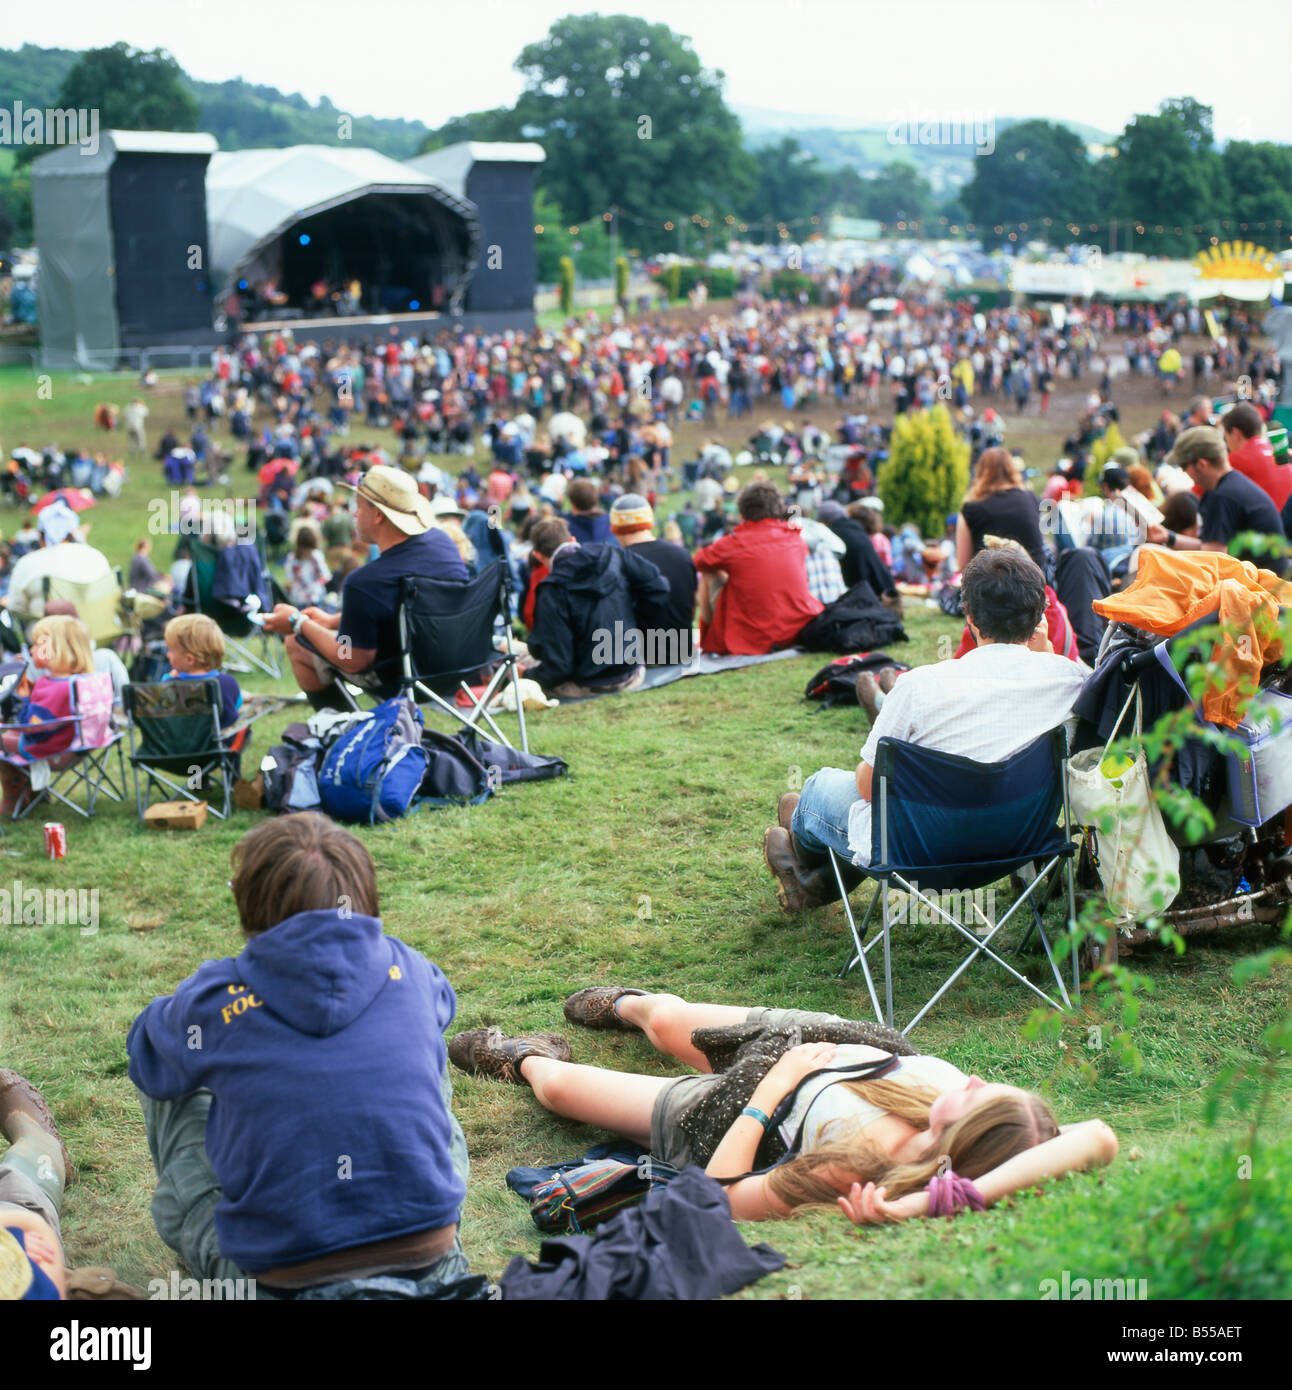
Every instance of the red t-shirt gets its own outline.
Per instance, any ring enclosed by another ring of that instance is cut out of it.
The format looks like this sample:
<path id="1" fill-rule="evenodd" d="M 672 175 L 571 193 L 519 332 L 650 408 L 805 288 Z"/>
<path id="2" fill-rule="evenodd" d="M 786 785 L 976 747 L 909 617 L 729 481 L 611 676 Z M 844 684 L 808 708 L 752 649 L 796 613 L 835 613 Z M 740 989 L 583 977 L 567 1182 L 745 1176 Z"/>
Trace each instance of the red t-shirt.
<path id="1" fill-rule="evenodd" d="M 1268 494 L 1280 512 L 1292 491 L 1292 466 L 1278 464 L 1275 460 L 1269 439 L 1263 435 L 1253 437 L 1237 450 L 1229 454 L 1230 465 L 1259 486 Z"/>
<path id="2" fill-rule="evenodd" d="M 693 558 L 698 571 L 725 570 L 730 577 L 717 596 L 712 623 L 701 625 L 701 649 L 712 654 L 762 654 L 791 645 L 804 626 L 824 608 L 809 590 L 806 571 L 807 548 L 800 531 L 784 521 L 768 518 L 757 522 L 741 522 L 734 531 L 696 552 Z"/>

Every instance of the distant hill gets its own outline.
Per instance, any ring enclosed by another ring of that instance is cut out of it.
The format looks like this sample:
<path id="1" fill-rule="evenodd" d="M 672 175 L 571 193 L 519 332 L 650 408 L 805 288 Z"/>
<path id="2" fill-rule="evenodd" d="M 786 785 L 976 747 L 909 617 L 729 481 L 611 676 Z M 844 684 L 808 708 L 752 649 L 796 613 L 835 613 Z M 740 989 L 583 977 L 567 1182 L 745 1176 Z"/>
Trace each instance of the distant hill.
<path id="1" fill-rule="evenodd" d="M 889 142 L 887 124 L 859 125 L 844 118 L 778 111 L 769 108 L 735 105 L 732 109 L 741 121 L 746 145 L 755 151 L 790 136 L 827 167 L 851 166 L 864 174 L 873 174 L 891 161 L 912 164 L 940 194 L 958 187 L 972 179 L 974 152 L 971 145 L 931 146 Z M 1059 121 L 1087 144 L 1111 144 L 1114 134 L 1082 123 Z M 997 137 L 1010 126 L 1030 117 L 1004 117 L 996 119 L 994 130 Z"/>
<path id="2" fill-rule="evenodd" d="M 215 136 L 223 150 L 336 142 L 339 118 L 345 113 L 353 116 L 350 137 L 356 145 L 369 146 L 401 161 L 416 154 L 429 129 L 420 121 L 383 119 L 339 111 L 325 98 L 316 106 L 298 94 L 285 94 L 272 87 L 256 86 L 236 78 L 219 84 L 186 80 L 200 105 L 200 129 Z M 80 55 L 74 51 L 25 45 L 17 50 L 0 48 L 0 90 L 7 104 L 19 99 L 28 108 L 54 107 L 64 77 Z"/>

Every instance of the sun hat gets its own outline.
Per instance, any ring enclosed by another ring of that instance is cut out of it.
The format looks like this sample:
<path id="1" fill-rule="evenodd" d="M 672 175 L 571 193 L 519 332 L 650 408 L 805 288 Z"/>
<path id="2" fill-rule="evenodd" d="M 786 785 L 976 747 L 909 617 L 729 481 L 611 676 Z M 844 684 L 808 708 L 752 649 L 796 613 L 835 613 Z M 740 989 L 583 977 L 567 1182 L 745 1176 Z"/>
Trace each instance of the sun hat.
<path id="1" fill-rule="evenodd" d="M 350 489 L 375 507 L 400 530 L 410 536 L 424 533 L 431 525 L 434 515 L 431 504 L 420 493 L 412 476 L 402 470 L 382 465 L 374 465 L 363 474 L 357 486 L 344 483 L 338 485 Z"/>
<path id="2" fill-rule="evenodd" d="M 430 506 L 433 516 L 437 519 L 448 517 L 462 517 L 466 515 L 452 495 L 437 493 L 431 500 Z"/>

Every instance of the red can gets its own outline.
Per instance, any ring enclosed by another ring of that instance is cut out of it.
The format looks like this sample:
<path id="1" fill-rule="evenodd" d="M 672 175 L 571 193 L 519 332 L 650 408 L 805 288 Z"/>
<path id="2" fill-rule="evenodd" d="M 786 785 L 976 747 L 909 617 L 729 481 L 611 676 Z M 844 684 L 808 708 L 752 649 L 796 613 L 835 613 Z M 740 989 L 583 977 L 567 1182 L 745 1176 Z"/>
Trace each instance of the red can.
<path id="1" fill-rule="evenodd" d="M 62 823 L 48 822 L 43 826 L 44 832 L 46 854 L 49 859 L 62 859 L 66 857 L 67 851 L 67 843 L 65 827 Z"/>

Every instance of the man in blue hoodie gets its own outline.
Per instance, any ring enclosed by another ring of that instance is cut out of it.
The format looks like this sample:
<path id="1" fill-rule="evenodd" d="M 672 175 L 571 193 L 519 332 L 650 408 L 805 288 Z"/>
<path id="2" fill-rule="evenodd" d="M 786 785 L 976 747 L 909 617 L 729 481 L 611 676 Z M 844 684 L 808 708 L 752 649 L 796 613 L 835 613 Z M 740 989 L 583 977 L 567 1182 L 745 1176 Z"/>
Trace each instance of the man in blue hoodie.
<path id="1" fill-rule="evenodd" d="M 396 1278 L 411 1297 L 466 1276 L 467 1263 L 456 1234 L 469 1168 L 464 1137 L 452 1114 L 444 1032 L 455 1015 L 456 995 L 439 968 L 382 930 L 372 858 L 359 840 L 323 816 L 303 814 L 269 822 L 248 833 L 233 850 L 233 893 L 247 941 L 239 956 L 205 963 L 171 995 L 156 999 L 134 1020 L 127 1041 L 130 1078 L 138 1086 L 158 1182 L 151 1207 L 158 1232 L 198 1278 L 254 1277 L 260 1297 L 348 1297 L 357 1281 Z"/>

